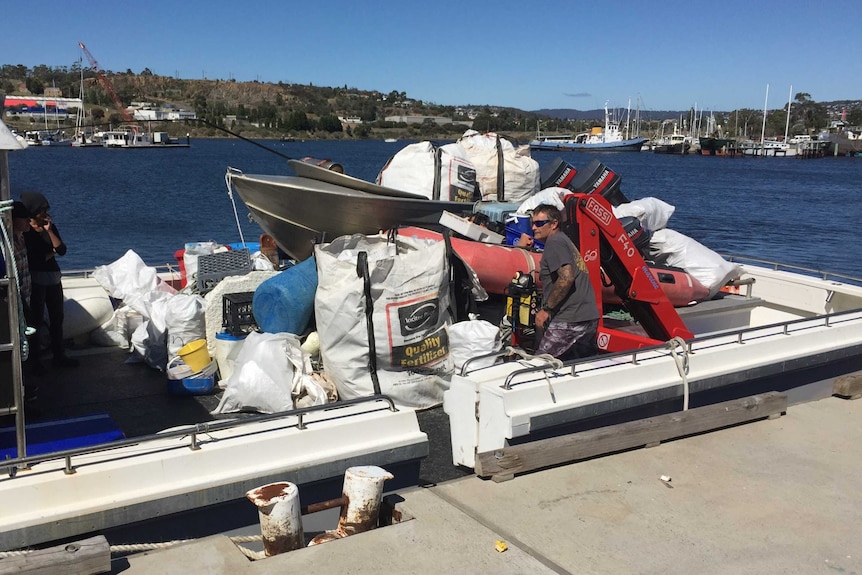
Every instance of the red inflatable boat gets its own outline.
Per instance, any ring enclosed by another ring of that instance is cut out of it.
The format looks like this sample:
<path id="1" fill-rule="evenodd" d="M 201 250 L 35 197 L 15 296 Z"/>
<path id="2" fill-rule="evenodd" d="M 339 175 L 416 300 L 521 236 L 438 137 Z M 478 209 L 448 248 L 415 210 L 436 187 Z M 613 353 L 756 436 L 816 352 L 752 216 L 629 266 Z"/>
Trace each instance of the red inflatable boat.
<path id="1" fill-rule="evenodd" d="M 504 295 L 512 279 L 518 271 L 533 273 L 538 285 L 539 283 L 538 272 L 542 254 L 511 246 L 484 243 L 460 238 L 452 238 L 452 248 L 476 273 L 481 284 L 488 293 Z M 710 291 L 696 279 L 682 269 L 653 266 L 650 270 L 673 305 L 677 307 L 683 307 L 707 297 Z M 404 235 L 427 239 L 443 240 L 440 233 L 412 226 L 400 228 L 399 233 Z M 617 304 L 621 303 L 612 286 L 603 278 L 602 302 L 610 304 Z"/>

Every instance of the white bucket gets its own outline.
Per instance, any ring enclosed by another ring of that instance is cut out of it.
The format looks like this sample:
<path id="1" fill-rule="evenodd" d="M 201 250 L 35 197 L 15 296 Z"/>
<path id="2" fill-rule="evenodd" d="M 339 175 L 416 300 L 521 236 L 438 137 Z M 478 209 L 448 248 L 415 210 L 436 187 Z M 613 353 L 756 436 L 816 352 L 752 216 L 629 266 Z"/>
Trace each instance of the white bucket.
<path id="1" fill-rule="evenodd" d="M 226 382 L 230 377 L 234 369 L 235 362 L 243 345 L 246 336 L 235 336 L 226 332 L 218 332 L 215 337 L 215 355 L 220 374 L 220 380 Z"/>

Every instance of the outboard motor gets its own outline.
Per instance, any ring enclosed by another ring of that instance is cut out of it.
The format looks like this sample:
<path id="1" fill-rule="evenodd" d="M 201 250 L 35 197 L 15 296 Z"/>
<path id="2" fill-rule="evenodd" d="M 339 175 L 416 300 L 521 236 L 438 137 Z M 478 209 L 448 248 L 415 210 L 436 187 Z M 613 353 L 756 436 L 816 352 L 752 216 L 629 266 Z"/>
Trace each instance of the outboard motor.
<path id="1" fill-rule="evenodd" d="M 568 188 L 572 180 L 577 173 L 577 169 L 560 158 L 557 158 L 542 169 L 540 173 L 540 190 L 551 187 Z"/>
<path id="2" fill-rule="evenodd" d="M 629 239 L 635 247 L 645 258 L 649 256 L 649 248 L 652 232 L 644 228 L 639 218 L 632 216 L 626 216 L 619 219 Z"/>
<path id="3" fill-rule="evenodd" d="M 583 170 L 579 171 L 564 161 L 558 158 L 544 169 L 541 174 L 541 187 L 564 187 L 575 193 L 586 194 L 598 193 L 602 196 L 613 206 L 618 206 L 629 201 L 620 190 L 621 176 L 597 160 L 591 161 Z"/>

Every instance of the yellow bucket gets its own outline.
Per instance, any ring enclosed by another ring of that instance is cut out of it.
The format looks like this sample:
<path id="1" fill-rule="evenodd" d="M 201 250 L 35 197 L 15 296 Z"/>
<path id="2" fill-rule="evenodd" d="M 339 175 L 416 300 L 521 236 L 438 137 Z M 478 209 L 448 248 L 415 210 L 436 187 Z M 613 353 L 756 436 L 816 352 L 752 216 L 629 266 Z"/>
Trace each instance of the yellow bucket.
<path id="1" fill-rule="evenodd" d="M 205 339 L 200 339 L 191 342 L 183 346 L 178 352 L 178 354 L 182 361 L 196 373 L 201 371 L 211 363 L 211 359 L 208 352 Z"/>

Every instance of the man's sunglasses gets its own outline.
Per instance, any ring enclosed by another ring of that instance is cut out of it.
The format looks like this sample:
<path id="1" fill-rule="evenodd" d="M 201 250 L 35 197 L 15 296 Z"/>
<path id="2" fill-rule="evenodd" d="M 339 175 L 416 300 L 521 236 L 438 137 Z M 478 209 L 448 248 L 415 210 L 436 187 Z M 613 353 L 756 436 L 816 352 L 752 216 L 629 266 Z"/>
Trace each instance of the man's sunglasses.
<path id="1" fill-rule="evenodd" d="M 543 220 L 533 220 L 531 224 L 533 228 L 534 227 L 540 228 L 552 221 L 553 220 L 547 219 Z"/>

